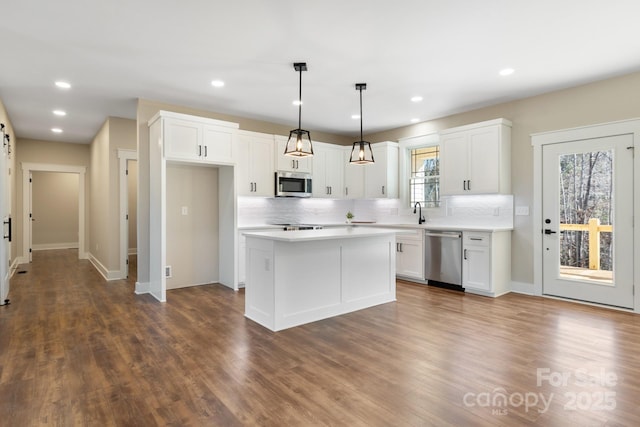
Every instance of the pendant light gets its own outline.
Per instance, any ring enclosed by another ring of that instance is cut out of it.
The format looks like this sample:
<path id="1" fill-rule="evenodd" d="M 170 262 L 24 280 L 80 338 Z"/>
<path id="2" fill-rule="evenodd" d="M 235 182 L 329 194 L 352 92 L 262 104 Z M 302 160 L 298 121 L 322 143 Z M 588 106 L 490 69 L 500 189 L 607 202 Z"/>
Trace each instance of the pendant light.
<path id="1" fill-rule="evenodd" d="M 366 90 L 366 83 L 358 83 L 354 86 L 360 93 L 360 140 L 353 143 L 350 159 L 351 164 L 370 164 L 375 163 L 370 142 L 365 141 L 363 140 L 362 109 L 362 90 Z"/>
<path id="2" fill-rule="evenodd" d="M 298 99 L 299 117 L 298 128 L 290 131 L 290 135 L 285 148 L 284 154 L 288 156 L 297 157 L 302 157 L 313 156 L 313 149 L 309 131 L 301 129 L 302 83 L 302 72 L 307 71 L 307 67 L 306 63 L 294 63 L 294 69 L 299 72 L 299 95 Z"/>

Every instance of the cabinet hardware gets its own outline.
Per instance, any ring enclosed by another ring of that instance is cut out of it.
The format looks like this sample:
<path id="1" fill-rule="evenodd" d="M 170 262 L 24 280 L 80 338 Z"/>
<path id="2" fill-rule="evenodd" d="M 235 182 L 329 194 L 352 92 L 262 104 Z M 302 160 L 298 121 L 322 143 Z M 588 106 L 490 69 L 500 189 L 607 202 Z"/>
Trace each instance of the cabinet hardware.
<path id="1" fill-rule="evenodd" d="M 403 250 L 403 243 L 399 243 L 400 247 L 400 251 L 402 254 Z"/>
<path id="2" fill-rule="evenodd" d="M 204 149 L 204 157 L 207 157 L 208 155 L 208 148 L 205 144 Z"/>
<path id="3" fill-rule="evenodd" d="M 345 187 L 345 195 L 348 196 L 348 187 Z"/>
<path id="4" fill-rule="evenodd" d="M 299 169 L 299 161 L 297 160 L 295 160 L 295 168 L 298 169 Z"/>
<path id="5" fill-rule="evenodd" d="M 467 180 L 467 190 L 471 191 L 471 189 L 470 180 Z"/>
<path id="6" fill-rule="evenodd" d="M 382 189 L 382 195 L 385 195 L 385 187 L 383 184 Z"/>
<path id="7" fill-rule="evenodd" d="M 198 156 L 201 157 L 202 155 L 202 146 L 200 145 L 198 145 Z"/>
<path id="8" fill-rule="evenodd" d="M 480 238 L 470 237 L 470 240 L 478 241 L 482 241 L 484 239 Z"/>
<path id="9" fill-rule="evenodd" d="M 463 190 L 465 191 L 467 190 L 466 185 L 466 180 L 463 180 Z"/>
<path id="10" fill-rule="evenodd" d="M 469 259 L 467 257 L 467 249 L 464 249 L 463 254 L 464 261 L 465 260 Z"/>
<path id="11" fill-rule="evenodd" d="M 292 165 L 292 169 L 295 169 L 295 160 L 292 159 L 291 161 Z"/>

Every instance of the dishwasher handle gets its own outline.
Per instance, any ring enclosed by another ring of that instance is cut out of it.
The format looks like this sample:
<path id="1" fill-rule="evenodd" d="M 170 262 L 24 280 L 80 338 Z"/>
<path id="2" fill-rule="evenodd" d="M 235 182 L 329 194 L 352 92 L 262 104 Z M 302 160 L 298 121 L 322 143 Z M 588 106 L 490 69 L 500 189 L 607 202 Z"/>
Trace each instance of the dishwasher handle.
<path id="1" fill-rule="evenodd" d="M 443 233 L 431 232 L 427 231 L 426 233 L 425 231 L 425 236 L 430 237 L 440 237 L 453 238 L 457 239 L 461 238 L 461 233 L 452 233 L 446 234 L 448 233 Z"/>

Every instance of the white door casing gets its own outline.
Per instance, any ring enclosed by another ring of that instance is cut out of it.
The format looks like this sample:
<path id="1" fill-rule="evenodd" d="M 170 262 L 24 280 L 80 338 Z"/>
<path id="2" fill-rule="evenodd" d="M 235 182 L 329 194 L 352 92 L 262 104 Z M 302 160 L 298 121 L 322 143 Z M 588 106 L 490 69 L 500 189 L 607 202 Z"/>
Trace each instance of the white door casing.
<path id="1" fill-rule="evenodd" d="M 24 230 L 23 237 L 23 252 L 19 263 L 24 263 L 31 262 L 31 254 L 30 249 L 32 246 L 31 217 L 30 219 L 31 208 L 31 172 L 36 171 L 51 172 L 74 173 L 79 175 L 78 190 L 78 220 L 79 224 L 78 236 L 79 240 L 78 255 L 79 259 L 87 259 L 88 255 L 85 250 L 85 183 L 86 167 L 80 166 L 49 164 L 33 163 L 22 163 L 22 183 L 23 195 L 22 230 Z"/>
<path id="2" fill-rule="evenodd" d="M 543 245 L 543 207 L 542 203 L 543 187 L 542 179 L 544 175 L 543 162 L 543 147 L 550 144 L 606 137 L 614 135 L 632 135 L 635 147 L 640 139 L 640 119 L 632 119 L 613 122 L 532 134 L 531 141 L 533 148 L 533 200 L 532 223 L 533 261 L 533 281 L 532 294 L 537 295 L 543 295 L 543 261 L 542 257 Z M 633 186 L 633 212 L 640 212 L 640 175 L 636 174 L 632 177 L 627 177 L 629 184 Z M 640 227 L 633 227 L 633 265 L 640 265 Z M 640 292 L 633 292 L 634 311 L 640 314 Z M 633 285 L 640 283 L 640 268 L 635 268 L 633 272 Z M 633 160 L 634 170 L 640 170 L 640 156 L 634 155 Z"/>
<path id="3" fill-rule="evenodd" d="M 130 160 L 137 160 L 137 151 L 133 150 L 118 149 L 117 153 L 119 160 L 119 196 L 120 208 L 119 213 L 120 217 L 119 226 L 120 231 L 119 270 L 120 279 L 128 278 L 128 216 L 129 212 L 128 205 L 128 192 L 127 179 L 128 169 L 127 162 Z"/>
<path id="4" fill-rule="evenodd" d="M 633 178 L 633 137 L 629 134 L 545 145 L 543 151 L 543 226 L 551 234 L 543 234 L 543 294 L 626 308 L 633 308 L 633 188 L 630 184 Z M 592 280 L 587 277 L 596 270 L 583 270 L 584 277 L 561 272 L 560 247 L 560 239 L 568 237 L 569 233 L 581 233 L 574 231 L 560 231 L 561 193 L 559 189 L 561 156 L 571 156 L 577 154 L 611 151 L 613 177 L 612 175 L 613 192 L 612 197 L 613 217 L 611 222 L 613 231 L 613 280 Z"/>

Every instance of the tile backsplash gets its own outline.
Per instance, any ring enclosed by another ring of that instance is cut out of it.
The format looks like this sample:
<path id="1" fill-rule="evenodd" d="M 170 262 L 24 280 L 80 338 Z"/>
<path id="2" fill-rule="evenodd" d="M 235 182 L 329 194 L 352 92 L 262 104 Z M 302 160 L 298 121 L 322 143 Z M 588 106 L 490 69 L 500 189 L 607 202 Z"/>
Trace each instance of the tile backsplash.
<path id="1" fill-rule="evenodd" d="M 413 214 L 413 207 L 406 206 L 398 199 L 363 199 L 353 200 L 282 198 L 238 197 L 238 227 L 244 227 L 283 223 L 330 224 L 341 224 L 346 222 L 346 214 L 349 210 L 355 214 L 354 221 L 373 221 L 386 224 L 417 223 L 417 214 Z M 440 208 L 422 208 L 428 224 L 446 226 L 450 225 L 513 226 L 513 217 L 514 211 L 512 195 L 466 195 L 462 196 L 442 196 Z"/>

